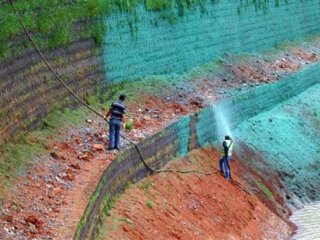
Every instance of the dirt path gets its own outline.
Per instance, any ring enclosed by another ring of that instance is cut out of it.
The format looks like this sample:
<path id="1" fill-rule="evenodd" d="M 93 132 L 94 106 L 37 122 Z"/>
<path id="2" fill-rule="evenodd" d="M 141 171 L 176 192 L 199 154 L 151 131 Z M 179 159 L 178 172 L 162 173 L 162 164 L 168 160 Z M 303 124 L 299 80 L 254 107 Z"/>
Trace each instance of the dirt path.
<path id="1" fill-rule="evenodd" d="M 116 152 L 106 153 L 105 149 L 109 143 L 105 127 L 105 123 L 91 116 L 91 121 L 84 122 L 83 127 L 66 129 L 60 136 L 59 140 L 48 137 L 46 146 L 52 155 L 39 159 L 34 159 L 33 166 L 26 175 L 18 178 L 14 187 L 1 205 L 0 220 L 0 239 L 72 239 L 76 226 L 82 215 L 90 196 L 94 190 L 104 170 L 115 158 Z M 126 133 L 130 139 L 137 142 L 155 133 L 183 115 L 197 111 L 216 100 L 256 86 L 276 81 L 284 74 L 296 71 L 306 65 L 319 60 L 320 46 L 319 42 L 314 42 L 300 49 L 296 48 L 279 54 L 271 60 L 266 60 L 256 57 L 252 57 L 246 62 L 237 63 L 230 61 L 222 64 L 219 73 L 209 74 L 200 78 L 194 78 L 184 84 L 183 88 L 172 89 L 172 93 L 164 96 L 163 94 L 151 95 L 146 92 L 140 96 L 141 103 L 138 107 L 133 101 L 126 103 L 134 121 L 134 129 L 130 132 Z"/>

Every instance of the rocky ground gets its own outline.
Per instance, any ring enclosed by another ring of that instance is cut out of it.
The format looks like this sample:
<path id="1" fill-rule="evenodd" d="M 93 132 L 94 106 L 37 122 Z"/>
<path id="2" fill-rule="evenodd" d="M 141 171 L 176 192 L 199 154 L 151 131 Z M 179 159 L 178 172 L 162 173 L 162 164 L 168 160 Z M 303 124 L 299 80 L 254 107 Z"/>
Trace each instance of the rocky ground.
<path id="1" fill-rule="evenodd" d="M 0 239 L 72 239 L 76 226 L 82 215 L 90 196 L 94 190 L 104 169 L 116 158 L 117 152 L 106 152 L 108 141 L 106 126 L 105 122 L 91 115 L 84 119 L 81 127 L 71 127 L 59 130 L 61 134 L 58 138 L 48 136 L 46 147 L 51 154 L 44 157 L 33 159 L 33 165 L 26 174 L 16 179 L 14 185 L 6 195 L 5 201 L 1 202 L 0 223 Z M 209 72 L 198 77 L 193 76 L 167 93 L 139 93 L 139 105 L 128 99 L 127 105 L 134 123 L 133 130 L 123 133 L 136 142 L 155 133 L 177 119 L 181 116 L 197 111 L 209 103 L 221 98 L 229 96 L 261 84 L 268 84 L 279 79 L 285 74 L 297 71 L 306 65 L 319 60 L 320 52 L 320 40 L 313 40 L 312 42 L 304 43 L 286 50 L 271 54 L 267 57 L 247 56 L 244 60 L 228 55 L 219 65 L 219 71 Z M 253 208 L 268 214 L 268 210 L 258 203 Z M 253 218 L 253 211 L 247 215 L 248 221 Z M 225 190 L 234 191 L 231 185 Z M 239 228 L 239 234 L 246 233 Z M 251 204 L 249 197 L 246 204 Z M 122 147 L 126 148 L 127 142 Z M 263 232 L 261 227 L 259 234 Z M 181 233 L 177 232 L 177 236 Z"/>

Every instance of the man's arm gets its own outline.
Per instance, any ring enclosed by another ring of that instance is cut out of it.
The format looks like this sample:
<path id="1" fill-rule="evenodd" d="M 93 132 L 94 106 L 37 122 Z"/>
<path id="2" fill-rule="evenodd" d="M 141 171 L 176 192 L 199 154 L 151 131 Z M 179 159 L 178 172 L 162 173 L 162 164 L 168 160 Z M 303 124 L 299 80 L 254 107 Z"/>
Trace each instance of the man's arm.
<path id="1" fill-rule="evenodd" d="M 106 119 L 111 115 L 111 110 L 109 110 L 105 116 L 105 120 Z"/>

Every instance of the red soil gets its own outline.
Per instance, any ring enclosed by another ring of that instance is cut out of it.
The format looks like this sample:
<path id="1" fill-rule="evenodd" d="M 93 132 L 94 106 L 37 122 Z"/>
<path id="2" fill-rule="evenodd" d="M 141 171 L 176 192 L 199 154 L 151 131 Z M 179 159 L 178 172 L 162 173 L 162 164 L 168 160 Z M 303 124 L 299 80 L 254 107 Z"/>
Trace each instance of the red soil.
<path id="1" fill-rule="evenodd" d="M 108 138 L 105 129 L 105 123 L 100 120 L 92 120 L 81 128 L 70 128 L 60 133 L 59 140 L 48 137 L 46 145 L 52 155 L 33 160 L 33 166 L 29 170 L 27 174 L 16 179 L 14 186 L 6 195 L 4 202 L 0 204 L 1 208 L 0 217 L 0 239 L 46 239 L 51 238 L 64 240 L 72 239 L 76 226 L 84 211 L 89 198 L 108 164 L 115 159 L 116 152 L 105 154 L 104 149 L 108 144 Z M 131 132 L 126 133 L 131 140 L 138 142 L 144 138 L 153 134 L 181 116 L 197 111 L 209 103 L 224 96 L 226 90 L 241 87 L 245 83 L 267 83 L 278 80 L 278 75 L 298 70 L 301 65 L 296 65 L 300 60 L 309 63 L 319 60 L 320 58 L 307 49 L 298 49 L 281 59 L 270 62 L 261 60 L 254 62 L 250 62 L 246 65 L 233 64 L 226 67 L 227 77 L 214 75 L 208 75 L 200 79 L 194 79 L 183 89 L 173 93 L 172 96 L 151 96 L 146 93 L 139 97 L 141 105 L 129 101 L 127 105 L 134 122 L 134 128 Z M 229 199 L 228 191 L 236 191 L 232 185 L 223 181 L 218 187 L 212 182 L 212 186 L 221 192 L 223 198 Z M 269 212 L 258 202 L 255 209 L 265 213 Z M 195 183 L 199 182 L 199 192 L 202 185 L 200 180 L 204 177 L 195 175 Z M 209 180 L 222 180 L 219 176 L 213 176 L 204 179 Z M 210 186 L 203 186 L 203 193 L 210 190 Z M 237 212 L 229 212 L 233 220 Z M 189 234 L 198 232 L 191 230 L 184 230 Z M 238 235 L 245 228 L 239 226 Z M 252 220 L 248 212 L 246 221 Z M 248 196 L 243 196 L 247 202 L 250 205 Z M 179 188 L 171 182 L 173 189 Z M 210 230 L 209 224 L 205 224 L 206 229 Z M 215 204 L 214 200 L 210 200 L 210 204 Z M 184 178 L 184 176 L 177 176 L 174 178 Z M 154 178 L 161 178 L 162 174 Z M 4 194 L 3 188 L 0 193 Z M 250 223 L 246 228 L 249 230 Z M 287 63 L 281 65 L 282 61 Z M 184 189 L 183 185 L 178 187 Z M 254 210 L 250 210 L 253 215 Z M 167 210 L 166 214 L 170 215 Z"/>
<path id="2" fill-rule="evenodd" d="M 101 230 L 102 234 L 98 239 L 133 239 L 138 240 L 155 239 L 159 240 L 178 239 L 250 239 L 254 240 L 263 239 L 288 239 L 291 232 L 291 227 L 261 202 L 257 196 L 248 194 L 232 182 L 227 181 L 223 176 L 218 173 L 208 176 L 197 174 L 161 173 L 152 176 L 129 188 L 120 198 L 106 219 Z M 217 170 L 219 155 L 214 149 L 193 150 L 188 157 L 172 162 L 168 167 L 178 169 L 199 168 L 206 172 Z M 233 160 L 231 165 L 233 178 L 245 186 L 238 174 L 239 170 L 237 161 Z"/>
<path id="3" fill-rule="evenodd" d="M 88 121 L 87 126 L 88 130 L 80 129 L 70 129 L 63 133 L 62 141 L 48 140 L 46 146 L 52 155 L 36 163 L 26 176 L 22 176 L 16 180 L 15 187 L 7 196 L 4 205 L 5 214 L 0 214 L 4 232 L 0 234 L 0 239 L 18 239 L 23 237 L 45 239 L 52 237 L 63 240 L 72 239 L 78 222 L 81 218 L 90 197 L 98 183 L 103 172 L 115 157 L 118 152 L 105 152 L 108 146 L 108 138 L 105 130 L 105 123 L 98 121 Z M 128 102 L 128 107 L 134 119 L 134 130 L 125 134 L 132 140 L 138 142 L 147 136 L 151 135 L 158 131 L 180 116 L 196 111 L 197 107 L 187 101 L 185 106 L 175 102 L 166 100 L 155 96 L 142 96 L 141 101 L 145 100 L 143 109 L 138 108 L 133 102 Z"/>

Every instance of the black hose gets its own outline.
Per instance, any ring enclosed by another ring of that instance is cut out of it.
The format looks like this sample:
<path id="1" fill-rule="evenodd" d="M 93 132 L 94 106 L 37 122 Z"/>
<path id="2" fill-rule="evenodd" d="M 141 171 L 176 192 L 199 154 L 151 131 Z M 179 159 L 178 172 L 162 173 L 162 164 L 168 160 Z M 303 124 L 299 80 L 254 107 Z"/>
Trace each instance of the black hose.
<path id="1" fill-rule="evenodd" d="M 15 7 L 13 0 L 9 0 L 24 30 L 24 31 L 28 37 L 33 46 L 36 50 L 39 55 L 49 69 L 53 74 L 55 77 L 70 94 L 84 106 L 94 113 L 102 118 L 108 123 L 110 122 L 105 118 L 105 117 L 90 106 L 87 104 L 73 92 L 70 88 L 60 77 L 54 70 L 44 56 L 40 50 L 27 29 L 18 12 L 16 8 Z M 129 142 L 134 145 L 139 155 L 141 160 L 145 166 L 151 173 L 156 171 L 149 166 L 147 164 L 142 156 L 142 155 L 137 145 L 133 141 L 126 137 L 122 135 L 121 136 L 121 137 Z"/>
<path id="2" fill-rule="evenodd" d="M 70 88 L 60 77 L 54 70 L 44 56 L 33 39 L 26 27 L 21 17 L 14 4 L 13 0 L 9 0 L 15 13 L 16 13 L 17 17 L 30 41 L 37 52 L 46 65 L 53 74 L 55 77 L 70 94 L 84 106 L 97 115 L 102 118 L 108 123 L 110 122 L 101 114 L 90 106 L 84 101 L 75 94 Z M 168 169 L 164 169 L 156 170 L 149 166 L 144 159 L 140 150 L 137 144 L 128 138 L 124 136 L 121 133 L 121 137 L 126 140 L 130 143 L 133 144 L 138 154 L 140 159 L 144 165 L 147 170 L 152 174 L 154 173 L 169 172 L 173 172 L 185 174 L 190 173 L 196 173 L 206 175 L 213 175 L 220 171 L 209 172 L 207 173 L 195 170 L 182 170 Z M 252 194 L 244 188 L 240 183 L 234 180 L 231 181 L 235 183 L 236 187 L 237 186 L 242 190 L 249 194 Z"/>

